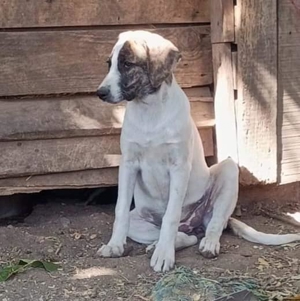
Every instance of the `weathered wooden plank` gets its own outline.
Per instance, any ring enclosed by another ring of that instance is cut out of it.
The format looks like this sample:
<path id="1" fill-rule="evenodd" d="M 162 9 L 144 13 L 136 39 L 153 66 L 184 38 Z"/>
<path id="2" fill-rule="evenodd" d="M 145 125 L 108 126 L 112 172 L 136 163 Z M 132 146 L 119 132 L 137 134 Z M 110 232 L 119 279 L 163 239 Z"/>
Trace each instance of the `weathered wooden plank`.
<path id="1" fill-rule="evenodd" d="M 233 0 L 211 0 L 211 39 L 212 43 L 216 43 L 233 42 L 234 40 L 234 5 Z"/>
<path id="2" fill-rule="evenodd" d="M 298 179 L 300 171 L 300 160 L 296 161 L 294 158 L 292 161 L 286 161 L 288 162 L 283 161 L 283 163 L 282 167 L 284 167 L 283 171 L 282 172 L 282 183 L 289 183 L 299 181 L 296 179 Z"/>
<path id="3" fill-rule="evenodd" d="M 104 187 L 116 185 L 118 184 L 118 167 L 109 167 L 111 168 L 92 169 L 88 169 L 76 171 L 71 171 L 59 173 L 43 174 L 32 175 L 6 178 L 0 178 L 0 195 L 8 195 L 18 193 L 29 193 L 52 189 L 76 189 L 83 188 Z M 213 133 L 213 128 L 203 128 L 199 131 L 202 139 L 206 156 L 214 156 Z M 87 160 L 84 153 L 80 160 L 82 161 Z M 54 159 L 57 159 L 57 155 L 54 155 Z M 66 162 L 69 160 L 67 157 Z M 97 157 L 99 154 L 96 154 Z"/>
<path id="4" fill-rule="evenodd" d="M 94 92 L 108 71 L 106 61 L 119 34 L 122 30 L 77 30 L 75 31 L 57 31 L 9 32 L 0 32 L 0 63 L 1 67 L 0 78 L 0 96 L 67 93 Z M 212 72 L 210 30 L 210 26 L 183 26 L 183 27 L 151 29 L 151 31 L 158 33 L 171 40 L 181 50 L 183 57 L 177 68 L 176 77 L 180 85 L 187 87 L 207 85 L 212 83 Z"/>
<path id="5" fill-rule="evenodd" d="M 214 103 L 216 128 L 216 134 L 217 154 L 218 162 L 230 157 L 238 163 L 237 147 L 236 128 L 235 105 L 234 95 L 233 72 L 231 48 L 230 43 L 220 43 L 212 45 L 213 57 L 214 81 L 215 89 Z"/>
<path id="6" fill-rule="evenodd" d="M 18 193 L 26 193 L 39 192 L 43 190 L 58 189 L 78 189 L 83 188 L 106 187 L 117 185 L 118 181 L 118 167 L 107 168 L 61 173 L 43 175 L 39 175 L 28 177 L 21 177 L 0 179 L 0 195 L 8 195 Z"/>
<path id="7" fill-rule="evenodd" d="M 174 23 L 191 23 L 210 22 L 209 0 L 191 0 L 187 1 L 175 0 L 154 0 L 150 1 L 146 0 L 100 0 L 88 0 L 84 1 L 80 0 L 57 0 L 53 1 L 27 0 L 1 0 L 0 21 L 0 27 L 4 28 L 27 27 L 71 26 L 110 25 L 145 24 Z"/>
<path id="8" fill-rule="evenodd" d="M 84 137 L 78 138 L 18 141 L 2 142 L 0 144 L 1 153 L 0 160 L 0 178 L 22 176 L 29 176 L 41 174 L 55 173 L 114 167 L 119 165 L 120 156 L 119 135 L 106 135 L 104 136 Z M 213 145 L 212 128 L 207 127 L 199 130 L 203 141 L 205 155 L 210 156 L 214 154 Z"/>
<path id="9" fill-rule="evenodd" d="M 213 156 L 215 155 L 215 149 L 213 135 L 213 127 L 204 127 L 199 129 L 199 133 L 203 144 L 204 153 L 206 157 Z"/>
<path id="10" fill-rule="evenodd" d="M 39 140 L 31 141 L 2 142 L 0 146 L 1 151 L 0 162 L 0 178 L 17 176 L 53 173 L 111 167 L 118 167 L 120 154 L 119 139 L 119 135 L 110 135 L 112 136 L 89 137 L 62 139 Z"/>
<path id="11" fill-rule="evenodd" d="M 238 0 L 237 3 L 241 14 L 237 19 L 238 68 L 238 99 L 236 103 L 237 129 L 239 163 L 241 167 L 243 183 L 254 184 L 259 182 L 266 183 L 273 183 L 277 181 L 277 131 L 276 127 L 277 113 L 277 5 L 276 1 L 270 0 L 261 1 L 247 0 Z"/>
<path id="12" fill-rule="evenodd" d="M 299 119 L 300 113 L 300 65 L 299 58 L 300 36 L 300 21 L 299 17 L 300 1 L 294 1 L 282 0 L 278 2 L 278 18 L 279 22 L 278 31 L 278 58 L 279 68 L 278 81 L 280 114 L 282 114 L 282 123 L 280 129 L 282 141 L 278 146 L 282 148 L 281 158 L 279 158 L 279 164 L 281 164 L 281 183 L 288 183 L 300 181 L 300 123 Z"/>
<path id="13" fill-rule="evenodd" d="M 18 100 L 0 100 L 0 141 L 62 138 L 96 136 L 107 134 L 120 134 L 126 107 L 126 103 L 114 105 L 105 103 L 101 101 L 96 97 L 90 96 L 73 97 Z M 206 101 L 212 97 L 201 97 L 194 95 L 195 91 L 186 90 L 187 95 L 191 94 L 191 113 L 198 127 L 209 126 L 214 126 L 214 114 L 213 103 Z"/>
<path id="14" fill-rule="evenodd" d="M 205 86 L 201 87 L 195 87 L 191 88 L 183 89 L 190 101 L 194 101 L 209 102 L 213 102 L 213 97 L 209 86 Z"/>

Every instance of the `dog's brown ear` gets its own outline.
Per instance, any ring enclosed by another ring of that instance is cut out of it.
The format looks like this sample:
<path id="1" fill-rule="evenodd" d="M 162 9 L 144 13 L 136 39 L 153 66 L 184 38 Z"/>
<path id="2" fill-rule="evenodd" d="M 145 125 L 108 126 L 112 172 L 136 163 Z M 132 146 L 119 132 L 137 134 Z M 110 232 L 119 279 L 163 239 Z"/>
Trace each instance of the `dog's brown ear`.
<path id="1" fill-rule="evenodd" d="M 179 50 L 174 45 L 170 43 L 168 46 L 163 49 L 149 49 L 148 57 L 149 59 L 149 76 L 151 84 L 154 88 L 159 88 L 161 84 L 165 81 L 170 85 L 172 81 L 172 75 L 175 69 L 177 64 L 180 60 L 182 56 Z"/>

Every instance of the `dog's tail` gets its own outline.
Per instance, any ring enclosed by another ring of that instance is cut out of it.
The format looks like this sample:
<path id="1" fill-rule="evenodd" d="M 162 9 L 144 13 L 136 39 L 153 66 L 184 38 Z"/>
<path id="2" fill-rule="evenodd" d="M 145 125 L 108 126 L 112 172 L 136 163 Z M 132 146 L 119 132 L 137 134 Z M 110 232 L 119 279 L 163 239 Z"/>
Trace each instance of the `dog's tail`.
<path id="1" fill-rule="evenodd" d="M 260 244 L 267 245 L 280 245 L 293 242 L 296 241 L 300 241 L 300 233 L 290 234 L 269 234 L 261 232 L 258 231 L 242 222 L 237 220 L 233 218 L 230 218 L 228 224 L 229 228 L 233 231 L 234 234 L 248 241 Z"/>

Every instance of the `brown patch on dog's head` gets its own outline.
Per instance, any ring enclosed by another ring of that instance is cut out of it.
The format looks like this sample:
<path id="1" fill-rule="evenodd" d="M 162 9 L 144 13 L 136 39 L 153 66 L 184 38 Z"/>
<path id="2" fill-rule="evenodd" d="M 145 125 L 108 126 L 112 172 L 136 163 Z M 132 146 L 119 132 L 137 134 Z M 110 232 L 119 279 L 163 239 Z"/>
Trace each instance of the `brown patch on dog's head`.
<path id="1" fill-rule="evenodd" d="M 140 31 L 138 32 L 134 32 L 125 42 L 119 53 L 118 62 L 118 68 L 121 75 L 120 82 L 121 89 L 125 99 L 127 100 L 131 100 L 135 98 L 142 98 L 157 91 L 161 86 L 164 81 L 171 85 L 172 79 L 172 75 L 178 62 L 181 57 L 181 55 L 177 48 L 169 41 L 155 34 Z"/>
<path id="2" fill-rule="evenodd" d="M 178 49 L 170 42 L 166 40 L 168 43 L 160 48 L 149 49 L 149 72 L 151 83 L 154 87 L 158 87 L 165 81 L 170 85 L 172 81 L 172 75 L 174 71 L 177 64 L 181 58 L 181 55 Z"/>

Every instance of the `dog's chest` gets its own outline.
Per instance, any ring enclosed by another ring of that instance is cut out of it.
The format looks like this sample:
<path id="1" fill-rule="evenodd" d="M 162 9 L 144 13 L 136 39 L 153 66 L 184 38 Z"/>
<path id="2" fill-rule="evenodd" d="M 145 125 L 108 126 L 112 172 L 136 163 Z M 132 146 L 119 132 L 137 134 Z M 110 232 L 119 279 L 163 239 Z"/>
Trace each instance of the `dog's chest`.
<path id="1" fill-rule="evenodd" d="M 167 148 L 163 146 L 160 146 L 149 149 L 144 149 L 141 154 L 139 163 L 140 167 L 140 174 L 139 181 L 141 185 L 147 194 L 153 198 L 163 200 L 168 200 L 169 196 L 169 187 L 170 183 L 169 168 L 170 156 L 169 152 Z"/>

